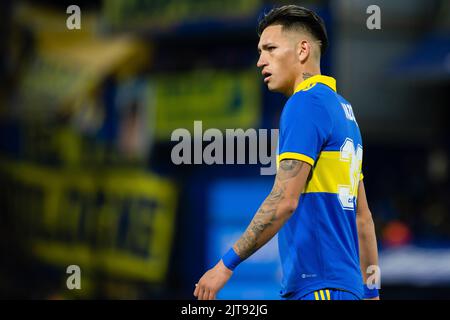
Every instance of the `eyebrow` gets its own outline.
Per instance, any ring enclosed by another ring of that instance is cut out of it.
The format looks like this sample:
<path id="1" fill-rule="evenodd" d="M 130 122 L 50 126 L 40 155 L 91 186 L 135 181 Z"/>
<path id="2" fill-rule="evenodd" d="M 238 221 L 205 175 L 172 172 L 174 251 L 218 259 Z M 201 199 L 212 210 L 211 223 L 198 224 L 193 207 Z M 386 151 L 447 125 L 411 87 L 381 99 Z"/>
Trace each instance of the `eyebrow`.
<path id="1" fill-rule="evenodd" d="M 257 49 L 258 53 L 262 52 L 261 51 L 261 48 L 264 50 L 269 49 L 267 48 L 276 44 L 269 42 L 270 43 L 266 43 L 262 45 L 260 49 L 259 45 Z"/>

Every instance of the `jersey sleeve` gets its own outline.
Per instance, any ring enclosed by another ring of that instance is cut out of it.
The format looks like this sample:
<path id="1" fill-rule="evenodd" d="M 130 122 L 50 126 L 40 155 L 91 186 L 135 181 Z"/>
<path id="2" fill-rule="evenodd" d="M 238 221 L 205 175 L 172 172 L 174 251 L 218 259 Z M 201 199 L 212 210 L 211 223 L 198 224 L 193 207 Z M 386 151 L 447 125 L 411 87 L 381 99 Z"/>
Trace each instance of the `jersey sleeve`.
<path id="1" fill-rule="evenodd" d="M 303 161 L 308 163 L 313 167 L 316 160 L 332 130 L 332 120 L 326 108 L 316 96 L 303 92 L 299 92 L 289 99 L 281 116 L 280 123 L 279 157 L 277 162 L 287 159 L 294 159 Z"/>

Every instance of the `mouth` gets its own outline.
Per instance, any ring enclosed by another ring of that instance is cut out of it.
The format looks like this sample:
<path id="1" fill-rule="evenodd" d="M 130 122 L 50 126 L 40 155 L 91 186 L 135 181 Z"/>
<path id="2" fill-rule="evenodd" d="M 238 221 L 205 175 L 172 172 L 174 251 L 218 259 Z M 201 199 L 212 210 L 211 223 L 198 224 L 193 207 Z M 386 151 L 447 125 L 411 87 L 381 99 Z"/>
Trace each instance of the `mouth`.
<path id="1" fill-rule="evenodd" d="M 264 75 L 264 83 L 267 83 L 270 79 L 272 75 L 270 72 L 264 71 L 265 72 L 262 72 L 263 77 Z"/>

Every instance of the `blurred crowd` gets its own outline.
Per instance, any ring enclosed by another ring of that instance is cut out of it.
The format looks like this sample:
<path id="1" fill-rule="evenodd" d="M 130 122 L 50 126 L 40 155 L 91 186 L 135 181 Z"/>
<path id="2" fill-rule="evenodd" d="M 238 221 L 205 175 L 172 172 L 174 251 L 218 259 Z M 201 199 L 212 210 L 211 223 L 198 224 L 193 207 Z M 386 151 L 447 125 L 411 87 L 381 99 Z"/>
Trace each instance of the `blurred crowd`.
<path id="1" fill-rule="evenodd" d="M 256 166 L 176 166 L 171 163 L 171 132 L 177 128 L 192 129 L 193 120 L 203 120 L 205 128 L 277 128 L 279 113 L 286 99 L 266 90 L 256 67 L 257 18 L 273 6 L 289 2 L 256 0 L 210 1 L 98 1 L 77 1 L 81 11 L 81 29 L 69 30 L 66 26 L 68 1 L 2 1 L 0 8 L 1 41 L 0 46 L 0 197 L 2 205 L 0 220 L 1 254 L 0 293 L 1 297 L 90 298 L 189 298 L 191 283 L 206 265 L 209 190 L 198 181 L 221 179 L 259 178 Z M 293 1 L 316 10 L 324 19 L 329 30 L 331 46 L 323 62 L 322 72 L 337 78 L 338 87 L 353 105 L 365 143 L 363 168 L 368 199 L 374 218 L 380 250 L 410 245 L 450 248 L 449 120 L 450 52 L 450 7 L 447 1 L 377 1 L 382 10 L 382 31 L 369 31 L 365 26 L 367 1 L 317 1 Z M 87 272 L 86 290 L 81 293 L 64 291 L 65 266 L 79 263 Z M 187 249 L 197 259 L 198 264 L 185 258 Z"/>

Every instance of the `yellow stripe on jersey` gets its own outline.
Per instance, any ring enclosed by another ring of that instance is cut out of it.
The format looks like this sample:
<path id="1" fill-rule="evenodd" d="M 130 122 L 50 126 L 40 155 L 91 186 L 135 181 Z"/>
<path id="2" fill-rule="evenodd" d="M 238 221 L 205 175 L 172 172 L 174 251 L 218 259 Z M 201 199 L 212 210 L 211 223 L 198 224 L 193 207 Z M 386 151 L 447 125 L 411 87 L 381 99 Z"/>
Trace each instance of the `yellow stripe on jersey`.
<path id="1" fill-rule="evenodd" d="M 278 156 L 277 157 L 277 169 L 278 167 L 280 162 L 285 159 L 291 159 L 303 161 L 311 165 L 312 166 L 314 166 L 314 159 L 313 159 L 310 157 L 303 154 L 291 152 L 285 152 Z"/>
<path id="2" fill-rule="evenodd" d="M 341 155 L 340 151 L 322 151 L 319 156 L 316 162 L 310 157 L 303 154 L 292 152 L 286 152 L 277 156 L 277 169 L 281 161 L 287 159 L 293 159 L 303 161 L 313 166 L 311 178 L 308 182 L 303 193 L 311 193 L 322 192 L 339 194 L 339 187 L 344 186 L 351 186 L 350 175 L 350 161 L 341 161 Z M 353 194 L 357 197 L 358 188 L 356 187 Z M 363 174 L 359 173 L 359 181 L 363 179 Z M 361 173 L 361 164 L 357 171 Z"/>
<path id="3" fill-rule="evenodd" d="M 326 290 L 327 301 L 328 300 L 332 300 L 330 298 L 330 294 L 329 290 Z"/>
<path id="4" fill-rule="evenodd" d="M 324 294 L 322 289 L 321 291 L 320 289 L 320 292 L 321 300 L 325 300 Z"/>
<path id="5" fill-rule="evenodd" d="M 339 186 L 347 186 L 351 185 L 350 174 L 350 163 L 347 161 L 341 161 L 339 151 L 322 151 L 317 159 L 315 167 L 313 168 L 311 178 L 308 182 L 303 193 L 308 193 L 325 192 L 339 194 Z M 357 187 L 354 191 L 354 195 L 357 196 Z M 362 168 L 358 168 L 359 173 Z"/>
<path id="6" fill-rule="evenodd" d="M 318 294 L 316 290 L 315 293 L 314 291 L 315 300 L 319 300 Z"/>

